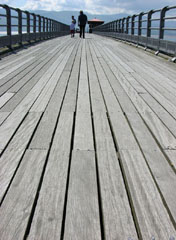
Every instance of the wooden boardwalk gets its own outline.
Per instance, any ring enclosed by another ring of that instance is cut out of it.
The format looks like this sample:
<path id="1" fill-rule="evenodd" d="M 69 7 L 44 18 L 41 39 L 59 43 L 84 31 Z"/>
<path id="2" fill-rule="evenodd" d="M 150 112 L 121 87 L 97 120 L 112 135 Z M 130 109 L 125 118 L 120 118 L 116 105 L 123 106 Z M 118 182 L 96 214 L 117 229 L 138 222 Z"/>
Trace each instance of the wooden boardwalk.
<path id="1" fill-rule="evenodd" d="M 0 240 L 20 240 L 24 239 L 35 240 L 138 240 L 176 240 L 176 68 L 174 64 L 129 45 L 113 40 L 94 35 L 87 35 L 85 40 L 77 38 L 73 39 L 68 36 L 50 40 L 3 58 L 0 62 L 0 200 Z"/>

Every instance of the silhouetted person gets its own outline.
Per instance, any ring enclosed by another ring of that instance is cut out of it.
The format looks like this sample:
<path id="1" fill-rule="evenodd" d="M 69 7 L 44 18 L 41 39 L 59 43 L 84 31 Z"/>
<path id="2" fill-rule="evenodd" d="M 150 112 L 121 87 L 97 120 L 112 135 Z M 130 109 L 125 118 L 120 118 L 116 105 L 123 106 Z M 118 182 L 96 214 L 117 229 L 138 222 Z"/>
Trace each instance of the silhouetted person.
<path id="1" fill-rule="evenodd" d="M 78 25 L 80 28 L 80 38 L 81 38 L 83 34 L 83 38 L 85 38 L 85 28 L 87 21 L 87 17 L 84 13 L 83 15 L 83 11 L 80 11 L 80 14 L 78 18 Z"/>

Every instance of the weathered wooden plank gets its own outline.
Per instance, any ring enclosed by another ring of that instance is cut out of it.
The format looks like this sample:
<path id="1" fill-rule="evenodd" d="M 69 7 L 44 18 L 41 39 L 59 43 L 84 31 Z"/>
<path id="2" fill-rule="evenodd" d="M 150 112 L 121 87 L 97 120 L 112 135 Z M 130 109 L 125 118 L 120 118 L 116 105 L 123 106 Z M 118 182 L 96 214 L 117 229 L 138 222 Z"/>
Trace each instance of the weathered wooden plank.
<path id="1" fill-rule="evenodd" d="M 76 110 L 77 95 L 78 87 L 79 74 L 80 68 L 80 63 L 81 55 L 82 43 L 80 42 L 76 56 L 73 67 L 71 73 L 70 78 L 67 89 L 63 104 L 62 111 L 71 112 L 75 112 Z"/>
<path id="2" fill-rule="evenodd" d="M 43 151 L 35 150 L 27 150 L 27 151 L 14 179 L 3 203 L 1 207 L 0 216 L 0 223 L 1 221 L 0 230 L 0 235 L 2 240 L 23 239 L 27 225 L 31 212 L 40 179 L 44 164 L 46 159 L 47 151 L 41 150 Z"/>
<path id="3" fill-rule="evenodd" d="M 66 188 L 68 173 L 69 165 L 69 161 L 71 146 L 72 131 L 73 123 L 73 113 L 67 112 L 62 112 L 57 127 L 49 157 L 43 181 L 42 186 L 36 208 L 34 217 L 32 223 L 31 230 L 29 236 L 30 239 L 48 239 L 54 240 L 60 238 L 63 218 L 63 214 L 65 201 Z"/>
<path id="4" fill-rule="evenodd" d="M 108 108 L 109 112 L 117 111 L 121 111 L 120 105 L 119 104 L 117 100 L 106 76 L 101 65 L 100 64 L 95 54 L 95 53 L 94 49 L 90 48 L 92 57 L 97 74 L 99 81 L 103 94 L 104 98 L 106 99 L 106 103 L 108 103 Z"/>
<path id="5" fill-rule="evenodd" d="M 149 127 L 153 132 L 155 136 L 161 144 L 161 146 L 165 149 L 175 149 L 176 144 L 176 140 L 174 137 L 168 130 L 156 115 L 156 114 L 152 112 L 152 111 L 139 95 L 128 82 L 126 78 L 125 79 L 126 75 L 124 76 L 116 69 L 113 70 L 118 74 L 120 83 L 123 87 L 124 89 L 127 93 L 133 103 L 141 114 L 143 118 L 146 122 Z M 112 62 L 113 64 L 113 58 L 109 56 Z M 116 66 L 116 62 L 114 62 L 115 67 Z"/>
<path id="6" fill-rule="evenodd" d="M 95 112 L 94 115 L 95 139 L 96 143 L 97 157 L 98 170 L 100 183 L 101 197 L 102 206 L 103 214 L 103 219 L 105 231 L 105 238 L 110 240 L 111 239 L 127 239 L 129 238 L 134 239 L 138 239 L 136 232 L 126 191 L 124 182 L 118 160 L 116 152 L 106 114 Z"/>
<path id="7" fill-rule="evenodd" d="M 56 56 L 57 52 L 52 55 L 53 54 L 48 54 L 48 48 L 46 48 L 37 55 L 34 60 L 31 61 L 19 68 L 15 71 L 10 74 L 6 77 L 2 79 L 1 78 L 1 83 L 7 83 L 0 87 L 0 94 L 2 94 L 9 89 L 9 91 L 13 92 L 17 92 L 21 86 L 27 82 L 36 71 L 37 73 L 37 69 L 40 69 L 47 61 L 47 59 L 52 59 L 55 54 Z M 63 51 L 62 48 L 62 46 L 58 46 L 58 52 L 59 50 Z M 62 44 L 63 45 L 66 43 Z"/>
<path id="8" fill-rule="evenodd" d="M 29 235 L 29 239 L 45 240 L 52 239 L 50 240 L 60 239 L 63 216 L 64 205 L 66 188 L 67 174 L 68 172 L 69 156 L 68 152 L 63 152 L 58 149 L 51 150 L 51 153 L 49 159 L 42 186 L 37 204 Z"/>
<path id="9" fill-rule="evenodd" d="M 75 136 L 74 141 L 74 149 L 77 150 L 94 150 L 93 139 L 92 125 L 91 121 L 90 104 L 89 88 L 88 83 L 87 69 L 86 52 L 86 44 L 84 40 L 83 45 L 81 59 L 80 74 L 79 85 L 78 94 L 76 114 Z"/>
<path id="10" fill-rule="evenodd" d="M 98 198 L 96 177 L 95 160 L 95 156 L 94 152 L 88 151 L 73 151 L 69 184 L 68 193 L 68 197 L 66 215 L 65 226 L 64 239 L 72 239 L 83 240 L 81 239 L 87 240 L 91 239 L 94 240 L 101 239 L 100 224 L 99 215 Z"/>
<path id="11" fill-rule="evenodd" d="M 92 106 L 92 112 L 98 111 L 105 112 L 106 112 L 105 106 L 102 95 L 100 87 L 98 80 L 98 79 L 93 63 L 90 52 L 90 46 L 87 46 L 87 55 L 88 73 L 89 79 L 90 91 Z"/>
<path id="12" fill-rule="evenodd" d="M 85 112 L 90 113 L 90 104 L 89 89 L 88 82 L 87 67 L 86 50 L 86 42 L 84 41 L 83 43 L 80 67 L 79 85 L 78 94 L 77 107 L 77 111 L 81 112 Z"/>
<path id="13" fill-rule="evenodd" d="M 70 72 L 64 70 L 57 85 L 45 111 L 43 116 L 32 141 L 30 145 L 30 148 L 34 148 L 45 149 L 49 148 L 49 147 L 55 126 L 60 110 L 64 97 L 64 96 L 66 89 L 67 84 L 69 80 L 70 74 Z M 72 54 L 75 56 L 77 51 L 77 47 Z M 73 65 L 74 59 L 74 57 L 70 63 L 72 65 Z"/>
<path id="14" fill-rule="evenodd" d="M 8 147 L 8 149 L 25 149 L 28 144 L 29 141 L 41 117 L 42 113 L 29 112 L 25 119 L 24 120 L 15 134 L 13 138 L 9 144 Z"/>
<path id="15" fill-rule="evenodd" d="M 0 79 L 2 79 L 8 75 L 9 74 L 16 70 L 26 63 L 29 62 L 35 58 L 33 57 L 29 57 L 29 58 L 16 65 L 3 73 L 0 73 Z"/>
<path id="16" fill-rule="evenodd" d="M 40 112 L 44 111 L 48 103 L 55 88 L 63 71 L 66 64 L 74 48 L 74 44 L 67 52 L 66 50 L 63 54 L 62 53 L 58 59 L 61 61 L 57 68 L 54 72 L 49 80 L 43 89 L 40 95 L 30 110 L 30 112 Z"/>
<path id="17" fill-rule="evenodd" d="M 7 144 L 14 133 L 16 129 L 19 125 L 25 116 L 27 112 L 28 112 L 32 105 L 38 97 L 38 96 L 42 90 L 49 80 L 53 73 L 57 67 L 58 66 L 58 62 L 56 61 L 47 71 L 44 77 L 40 79 L 37 83 L 27 95 L 15 109 L 6 121 L 4 122 L 2 126 L 0 126 L 0 130 L 2 134 L 0 136 L 0 149 L 4 149 L 6 145 Z"/>
<path id="18" fill-rule="evenodd" d="M 74 150 L 94 150 L 93 138 L 92 125 L 90 113 L 78 112 L 76 115 L 75 133 L 74 142 Z"/>
<path id="19" fill-rule="evenodd" d="M 169 112 L 169 111 L 168 107 L 167 109 L 163 108 L 164 107 L 157 102 L 151 95 L 147 94 L 142 94 L 141 96 L 149 106 L 157 115 L 161 120 L 174 135 L 176 136 L 176 111 Z"/>
<path id="20" fill-rule="evenodd" d="M 28 73 L 26 77 L 24 74 L 25 77 L 18 81 L 9 91 L 17 92 L 13 97 L 1 110 L 2 111 L 13 111 L 15 108 L 20 102 L 29 92 L 34 86 L 43 76 L 47 71 L 48 67 L 49 67 L 54 63 L 58 56 L 59 56 L 60 52 L 55 55 L 48 57 L 47 59 L 46 56 L 44 61 L 43 61 Z M 24 86 L 21 85 L 21 81 L 23 85 L 24 83 Z"/>
<path id="21" fill-rule="evenodd" d="M 48 149 L 50 145 L 52 136 L 60 110 L 63 99 L 66 86 L 69 76 L 69 72 L 64 72 L 55 90 L 47 107 L 42 118 L 34 136 L 31 142 L 30 147 L 32 149 Z"/>
<path id="22" fill-rule="evenodd" d="M 128 183 L 129 189 L 132 199 L 141 232 L 142 238 L 145 239 L 150 239 L 152 235 L 156 239 L 161 239 L 166 240 L 172 237 L 176 236 L 176 232 L 170 219 L 167 211 L 163 203 L 160 195 L 152 178 L 148 168 L 146 165 L 144 158 L 139 150 L 120 150 L 120 155 L 123 166 Z"/>
<path id="23" fill-rule="evenodd" d="M 172 166 L 176 169 L 176 150 L 164 150 L 164 152 L 168 158 Z"/>
<path id="24" fill-rule="evenodd" d="M 0 97 L 0 108 L 2 108 L 2 106 L 6 104 L 7 101 L 8 103 L 9 99 L 11 99 L 13 97 L 14 93 L 6 93 Z"/>
<path id="25" fill-rule="evenodd" d="M 73 125 L 74 117 L 74 113 L 70 112 L 61 112 L 59 119 L 59 120 L 54 137 L 54 139 L 52 145 L 52 149 L 55 149 L 59 151 L 70 152 L 71 142 L 71 138 Z"/>
<path id="26" fill-rule="evenodd" d="M 11 150 L 6 150 L 0 158 L 0 202 L 1 202 L 6 191 L 15 172 L 19 163 L 24 152 L 24 149 L 9 149 Z"/>
<path id="27" fill-rule="evenodd" d="M 0 125 L 3 123 L 10 113 L 11 112 L 0 112 Z"/>
<path id="28" fill-rule="evenodd" d="M 7 149 L 3 154 L 0 159 L 0 181 L 2 184 L 0 194 L 0 199 L 3 196 L 16 170 L 22 155 L 24 153 L 27 146 L 36 127 L 41 116 L 41 113 L 29 113 L 18 130 L 14 136 Z"/>

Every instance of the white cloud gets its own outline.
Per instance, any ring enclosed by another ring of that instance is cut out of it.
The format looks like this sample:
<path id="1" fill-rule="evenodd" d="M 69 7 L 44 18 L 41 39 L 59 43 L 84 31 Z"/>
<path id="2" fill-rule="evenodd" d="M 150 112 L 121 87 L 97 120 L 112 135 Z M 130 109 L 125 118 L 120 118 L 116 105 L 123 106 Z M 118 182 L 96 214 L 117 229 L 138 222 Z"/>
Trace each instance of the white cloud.
<path id="1" fill-rule="evenodd" d="M 168 5 L 171 6 L 175 4 L 175 0 L 149 0 L 145 1 L 141 0 L 17 0 L 1 0 L 2 3 L 8 4 L 15 7 L 15 5 L 21 8 L 28 10 L 40 10 L 57 11 L 70 10 L 77 11 L 81 10 L 86 11 L 93 14 L 115 14 L 124 13 L 129 14 L 138 13 L 141 11 L 147 11 L 151 9 L 151 8 L 154 9 L 161 8 Z M 21 7 L 20 5 L 20 1 L 22 5 Z M 26 4 L 22 4 L 22 2 L 25 3 Z"/>

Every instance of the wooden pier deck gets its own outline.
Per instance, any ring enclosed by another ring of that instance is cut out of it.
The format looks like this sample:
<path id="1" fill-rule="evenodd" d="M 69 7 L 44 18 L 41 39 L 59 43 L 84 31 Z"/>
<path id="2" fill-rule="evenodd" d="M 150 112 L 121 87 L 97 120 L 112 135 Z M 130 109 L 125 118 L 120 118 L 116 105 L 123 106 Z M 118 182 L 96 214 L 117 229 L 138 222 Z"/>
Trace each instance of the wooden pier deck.
<path id="1" fill-rule="evenodd" d="M 0 200 L 0 240 L 20 240 L 24 239 L 35 240 L 106 240 L 170 240 L 176 239 L 176 66 L 166 60 L 121 42 L 94 35 L 87 35 L 85 40 L 66 36 L 47 41 L 6 57 L 0 60 Z"/>

